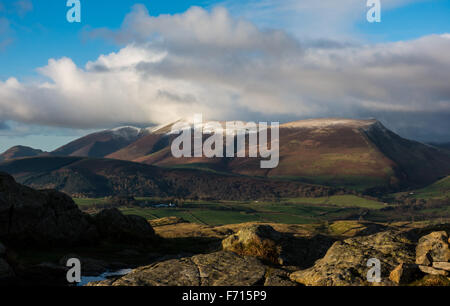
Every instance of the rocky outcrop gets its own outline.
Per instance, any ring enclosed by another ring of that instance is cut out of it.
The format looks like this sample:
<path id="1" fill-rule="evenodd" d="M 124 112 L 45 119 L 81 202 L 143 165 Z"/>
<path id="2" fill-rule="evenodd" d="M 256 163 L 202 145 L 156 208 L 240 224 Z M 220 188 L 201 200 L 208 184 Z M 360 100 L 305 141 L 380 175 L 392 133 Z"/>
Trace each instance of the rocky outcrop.
<path id="1" fill-rule="evenodd" d="M 418 264 L 421 271 L 428 274 L 437 275 L 448 276 L 450 271 L 450 258 L 449 237 L 446 231 L 441 231 L 437 232 L 433 232 L 419 239 L 416 249 L 416 264 Z"/>
<path id="2" fill-rule="evenodd" d="M 243 257 L 231 252 L 222 251 L 209 254 L 203 254 L 185 258 L 168 260 L 147 266 L 141 267 L 122 277 L 116 280 L 110 280 L 92 284 L 89 285 L 112 286 L 249 286 L 263 284 L 266 269 L 257 258 L 249 257 Z"/>
<path id="3" fill-rule="evenodd" d="M 335 242 L 327 252 L 324 258 L 317 261 L 313 267 L 290 274 L 290 279 L 297 282 L 305 285 L 318 286 L 337 286 L 360 285 L 368 285 L 372 284 L 367 281 L 367 274 L 368 270 L 367 263 L 369 259 L 375 258 L 381 261 L 381 281 L 378 285 L 393 285 L 394 283 L 389 279 L 390 273 L 393 270 L 401 263 L 408 264 L 414 263 L 415 259 L 414 249 L 415 245 L 402 234 L 394 231 L 387 231 L 368 236 L 352 238 L 341 241 Z"/>
<path id="4" fill-rule="evenodd" d="M 434 262 L 449 262 L 450 258 L 449 239 L 447 234 L 444 230 L 439 232 L 434 232 L 422 237 L 419 241 L 416 250 L 416 263 L 420 265 L 429 266 Z"/>
<path id="5" fill-rule="evenodd" d="M 283 255 L 282 257 L 283 250 L 280 244 L 282 236 L 269 225 L 250 225 L 252 226 L 245 227 L 238 231 L 238 233 L 230 236 L 222 241 L 223 250 L 235 252 L 235 253 L 246 256 L 255 256 L 267 261 L 278 264 L 283 264 Z"/>
<path id="6" fill-rule="evenodd" d="M 409 232 L 387 231 L 368 236 L 352 238 L 336 242 L 327 252 L 324 258 L 317 261 L 313 267 L 295 272 L 290 274 L 290 279 L 302 284 L 316 286 L 322 285 L 329 286 L 364 285 L 402 285 L 418 283 L 423 279 L 425 283 L 442 283 L 441 277 L 446 281 L 449 269 L 449 241 L 447 231 L 431 232 L 431 228 L 419 230 L 422 234 L 428 230 L 428 234 L 416 239 L 417 229 Z M 367 273 L 370 268 L 366 264 L 370 258 L 378 259 L 381 264 L 381 281 L 377 283 L 368 282 Z M 424 278 L 428 273 L 430 277 Z"/>
<path id="7" fill-rule="evenodd" d="M 33 245 L 61 245 L 90 244 L 96 242 L 98 237 L 95 225 L 90 217 L 81 212 L 71 198 L 61 193 L 54 191 L 36 191 L 32 189 L 16 183 L 12 177 L 4 173 L 0 173 L 0 239 L 10 244 Z"/>
<path id="8" fill-rule="evenodd" d="M 297 286 L 298 284 L 294 282 L 289 279 L 289 273 L 286 271 L 280 269 L 268 268 L 267 269 L 265 279 L 264 286 L 278 287 L 280 286 L 284 287 L 289 286 Z"/>
<path id="9" fill-rule="evenodd" d="M 127 243 L 146 243 L 155 239 L 155 234 L 152 227 L 144 218 L 137 216 L 126 216 L 116 209 L 107 209 L 102 211 L 94 217 L 82 212 L 70 197 L 62 193 L 53 190 L 37 191 L 16 183 L 12 177 L 0 172 L 0 239 L 12 245 L 25 246 L 59 246 L 92 245 L 97 244 L 103 240 Z"/>
<path id="10" fill-rule="evenodd" d="M 401 263 L 392 271 L 391 272 L 389 276 L 389 279 L 396 284 L 402 285 L 407 284 L 409 284 L 418 279 L 423 278 L 424 274 L 420 269 L 418 265 L 414 264 L 409 264 Z"/>
<path id="11" fill-rule="evenodd" d="M 227 251 L 231 251 L 244 256 L 255 256 L 267 262 L 279 265 L 289 265 L 303 267 L 310 267 L 315 261 L 323 256 L 334 241 L 333 239 L 321 235 L 317 235 L 313 237 L 297 237 L 284 233 L 276 232 L 270 225 L 254 224 L 240 229 L 237 233 L 228 237 L 222 241 L 222 248 Z"/>
<path id="12" fill-rule="evenodd" d="M 95 216 L 95 223 L 100 234 L 103 239 L 119 242 L 130 243 L 145 243 L 153 241 L 157 238 L 152 227 L 145 218 L 138 216 L 122 214 L 116 207 L 111 209 L 106 209 L 102 211 Z"/>

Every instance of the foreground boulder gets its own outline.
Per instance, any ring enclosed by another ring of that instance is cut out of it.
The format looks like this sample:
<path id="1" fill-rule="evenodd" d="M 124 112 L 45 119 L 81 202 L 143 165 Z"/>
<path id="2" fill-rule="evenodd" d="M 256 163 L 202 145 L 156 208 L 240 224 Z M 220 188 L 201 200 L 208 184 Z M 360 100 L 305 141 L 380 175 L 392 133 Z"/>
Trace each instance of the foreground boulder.
<path id="1" fill-rule="evenodd" d="M 280 243 L 282 237 L 280 233 L 276 231 L 269 225 L 250 225 L 252 226 L 245 227 L 238 231 L 238 233 L 230 236 L 222 241 L 223 250 L 235 252 L 235 253 L 246 256 L 255 256 L 270 262 L 278 264 L 283 264 L 282 247 Z"/>
<path id="2" fill-rule="evenodd" d="M 203 254 L 185 258 L 168 260 L 147 266 L 141 267 L 134 270 L 130 273 L 116 280 L 109 280 L 101 282 L 89 284 L 89 285 L 112 286 L 251 286 L 265 283 L 264 279 L 266 268 L 262 265 L 258 259 L 251 257 L 243 257 L 231 252 L 226 252 L 222 251 L 209 254 Z"/>
<path id="3" fill-rule="evenodd" d="M 446 231 L 439 231 L 437 232 L 433 232 L 420 238 L 416 250 L 416 264 L 418 264 L 421 271 L 430 275 L 447 276 L 450 274 L 450 252 L 448 235 Z"/>
<path id="4" fill-rule="evenodd" d="M 301 284 L 313 286 L 338 286 L 361 285 L 371 285 L 367 280 L 367 273 L 369 269 L 367 263 L 369 259 L 375 258 L 381 261 L 381 281 L 380 285 L 394 285 L 393 281 L 389 279 L 390 274 L 400 263 L 409 264 L 415 263 L 415 245 L 402 234 L 394 231 L 387 231 L 368 236 L 352 238 L 341 241 L 335 242 L 327 252 L 324 258 L 317 261 L 314 266 L 308 269 L 295 272 L 290 275 L 291 280 L 295 281 Z"/>
<path id="5" fill-rule="evenodd" d="M 290 265 L 302 267 L 309 267 L 318 259 L 324 256 L 328 249 L 335 240 L 321 235 L 317 235 L 312 237 L 295 237 L 291 235 L 275 231 L 270 225 L 254 224 L 242 228 L 237 233 L 230 236 L 222 241 L 222 248 L 227 251 L 231 251 L 243 256 L 254 256 L 271 263 L 281 265 Z"/>
<path id="6" fill-rule="evenodd" d="M 399 265 L 392 271 L 391 272 L 389 277 L 391 281 L 392 281 L 396 284 L 403 285 L 412 283 L 412 282 L 425 276 L 425 275 L 420 269 L 418 265 L 414 264 L 408 264 L 402 263 Z"/>
<path id="7" fill-rule="evenodd" d="M 106 209 L 102 211 L 95 216 L 95 221 L 98 230 L 102 238 L 108 240 L 127 243 L 143 243 L 150 242 L 156 239 L 155 233 L 152 227 L 145 218 L 138 216 L 122 214 L 116 207 L 111 209 Z"/>
<path id="8" fill-rule="evenodd" d="M 10 244 L 21 245 L 60 245 L 91 244 L 96 242 L 98 238 L 96 227 L 92 219 L 87 215 L 81 212 L 71 198 L 62 193 L 54 191 L 37 191 L 16 183 L 12 177 L 4 173 L 0 173 L 0 239 Z"/>
<path id="9" fill-rule="evenodd" d="M 450 260 L 449 238 L 447 233 L 444 231 L 440 231 L 438 232 L 434 232 L 420 238 L 416 250 L 416 263 L 420 265 L 427 266 L 431 266 L 433 262 L 449 262 Z"/>
<path id="10" fill-rule="evenodd" d="M 144 218 L 137 216 L 126 216 L 116 209 L 105 209 L 94 217 L 82 212 L 70 197 L 62 193 L 53 190 L 37 191 L 16 183 L 12 177 L 0 172 L 0 238 L 9 245 L 26 246 L 37 246 L 41 247 L 50 246 L 94 245 L 99 243 L 103 240 L 133 244 L 150 242 L 156 237 L 152 227 Z"/>

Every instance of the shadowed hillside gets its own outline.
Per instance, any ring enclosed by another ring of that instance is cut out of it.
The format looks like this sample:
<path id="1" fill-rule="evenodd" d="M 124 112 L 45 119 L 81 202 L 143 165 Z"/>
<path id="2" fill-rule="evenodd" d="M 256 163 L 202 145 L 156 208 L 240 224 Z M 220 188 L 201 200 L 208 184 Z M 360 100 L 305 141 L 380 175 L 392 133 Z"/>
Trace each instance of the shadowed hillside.
<path id="1" fill-rule="evenodd" d="M 271 180 L 233 175 L 227 175 L 211 172 L 192 169 L 168 169 L 137 163 L 108 159 L 98 159 L 74 157 L 38 157 L 11 161 L 0 164 L 0 170 L 11 174 L 21 183 L 37 189 L 56 189 L 76 197 L 80 196 L 97 197 L 119 194 L 130 194 L 136 196 L 147 196 L 214 199 L 274 199 L 280 197 L 321 196 L 344 192 L 338 189 L 296 182 Z"/>
<path id="2" fill-rule="evenodd" d="M 0 161 L 5 161 L 14 159 L 19 158 L 37 156 L 44 154 L 46 153 L 41 150 L 37 149 L 30 148 L 32 147 L 20 146 L 14 146 L 9 149 L 0 155 Z"/>

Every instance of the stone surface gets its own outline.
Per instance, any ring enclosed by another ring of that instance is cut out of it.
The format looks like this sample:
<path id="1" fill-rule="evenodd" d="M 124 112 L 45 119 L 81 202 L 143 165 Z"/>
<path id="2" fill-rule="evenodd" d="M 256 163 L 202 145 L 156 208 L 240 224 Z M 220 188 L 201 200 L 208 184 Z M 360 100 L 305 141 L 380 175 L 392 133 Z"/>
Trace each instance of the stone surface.
<path id="1" fill-rule="evenodd" d="M 71 198 L 62 193 L 54 191 L 37 191 L 16 183 L 12 177 L 4 173 L 0 173 L 0 237 L 5 243 L 26 245 L 35 244 L 40 246 L 47 245 L 64 245 L 85 244 L 96 243 L 98 236 L 96 228 L 91 217 L 81 212 Z"/>
<path id="2" fill-rule="evenodd" d="M 150 242 L 156 239 L 155 233 L 152 227 L 145 218 L 133 215 L 123 215 L 116 207 L 111 209 L 106 209 L 102 211 L 95 216 L 95 222 L 102 238 L 113 241 L 128 243 L 143 243 Z"/>
<path id="3" fill-rule="evenodd" d="M 445 270 L 450 272 L 450 262 L 433 262 L 433 267 L 437 269 L 440 269 Z"/>
<path id="4" fill-rule="evenodd" d="M 266 280 L 265 278 L 264 286 L 297 286 L 298 284 L 290 280 L 288 272 L 278 269 L 269 268 L 267 272 L 266 273 Z"/>
<path id="5" fill-rule="evenodd" d="M 412 284 L 414 286 L 426 286 L 430 287 L 430 286 L 434 287 L 439 286 L 444 286 L 449 287 L 450 285 L 450 278 L 446 277 L 447 276 L 437 275 L 427 274 L 426 276 Z"/>
<path id="6" fill-rule="evenodd" d="M 223 250 L 234 252 L 241 255 L 251 256 L 255 256 L 268 261 L 278 264 L 283 264 L 282 253 L 282 248 L 280 244 L 281 234 L 273 229 L 270 225 L 250 225 L 252 226 L 245 227 L 238 231 L 238 233 L 230 236 L 222 241 Z"/>
<path id="7" fill-rule="evenodd" d="M 85 286 L 92 287 L 102 287 L 111 286 L 112 284 L 115 280 L 113 279 L 105 279 L 107 280 L 99 281 L 90 282 Z"/>
<path id="8" fill-rule="evenodd" d="M 390 272 L 401 263 L 409 264 L 414 262 L 415 258 L 414 253 L 414 244 L 403 235 L 394 231 L 387 231 L 368 236 L 352 238 L 341 241 L 335 242 L 327 252 L 324 258 L 317 261 L 313 267 L 290 274 L 290 279 L 304 285 L 321 286 L 373 285 L 378 283 L 369 283 L 366 276 L 369 269 L 367 265 L 368 260 L 372 258 L 377 258 L 381 263 L 381 282 L 377 285 L 391 285 L 395 284 L 389 278 Z"/>
<path id="9" fill-rule="evenodd" d="M 432 267 L 426 266 L 419 266 L 420 270 L 425 273 L 433 275 L 439 275 L 446 276 L 450 274 L 447 271 L 438 269 Z"/>
<path id="10" fill-rule="evenodd" d="M 48 286 L 48 285 L 52 286 L 54 285 L 59 286 L 67 284 L 67 280 L 66 276 L 68 268 L 52 263 L 48 262 L 44 262 L 39 264 L 30 266 L 25 269 L 18 272 L 18 277 L 20 277 L 21 284 L 26 285 L 33 285 L 37 284 L 44 285 Z"/>
<path id="11" fill-rule="evenodd" d="M 423 272 L 419 269 L 418 265 L 414 264 L 409 264 L 401 263 L 392 271 L 391 272 L 389 277 L 391 281 L 392 281 L 397 284 L 403 285 L 404 284 L 409 284 L 418 279 L 419 279 L 424 276 Z"/>
<path id="12" fill-rule="evenodd" d="M 292 235 L 280 233 L 276 231 L 269 225 L 254 224 L 240 229 L 237 233 L 225 238 L 222 242 L 222 246 L 223 250 L 231 251 L 244 256 L 254 256 L 271 263 L 282 265 L 289 265 L 303 267 L 309 267 L 318 259 L 324 256 L 327 250 L 332 244 L 334 240 L 328 237 L 318 235 L 311 237 L 296 237 Z"/>
<path id="13" fill-rule="evenodd" d="M 440 231 L 438 232 L 433 232 L 420 238 L 417 245 L 416 250 L 416 263 L 423 266 L 431 266 L 433 261 L 442 262 L 448 262 L 450 259 L 450 252 L 448 240 L 449 239 L 448 234 L 444 231 Z"/>
<path id="14" fill-rule="evenodd" d="M 130 273 L 109 284 L 102 283 L 98 285 L 127 286 L 234 286 L 248 286 L 260 284 L 264 283 L 265 268 L 256 258 L 250 257 L 243 257 L 231 252 L 226 252 L 222 251 L 209 254 L 203 254 L 185 258 L 168 260 L 148 266 L 137 268 Z"/>

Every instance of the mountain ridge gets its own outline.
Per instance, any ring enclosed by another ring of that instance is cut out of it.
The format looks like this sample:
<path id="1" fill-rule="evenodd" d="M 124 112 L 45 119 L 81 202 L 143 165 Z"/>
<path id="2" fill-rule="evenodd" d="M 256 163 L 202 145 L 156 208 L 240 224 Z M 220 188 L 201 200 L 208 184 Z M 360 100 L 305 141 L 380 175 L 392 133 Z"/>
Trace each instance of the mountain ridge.
<path id="1" fill-rule="evenodd" d="M 391 131 L 376 119 L 319 118 L 289 122 L 280 125 L 280 159 L 278 167 L 271 169 L 260 169 L 261 158 L 208 158 L 204 157 L 190 158 L 176 158 L 172 156 L 170 146 L 177 135 L 170 133 L 171 126 L 179 121 L 150 128 L 140 128 L 128 126 L 102 131 L 84 136 L 50 153 L 53 156 L 75 156 L 113 159 L 133 162 L 162 167 L 177 168 L 199 168 L 237 175 L 299 181 L 307 183 L 355 189 L 359 191 L 396 190 L 408 188 L 418 188 L 432 183 L 450 174 L 450 154 L 447 150 L 403 138 Z"/>

